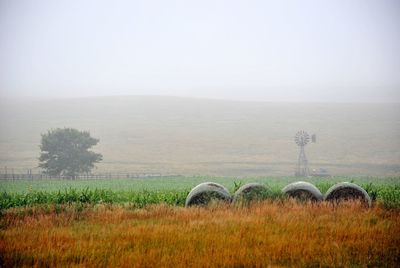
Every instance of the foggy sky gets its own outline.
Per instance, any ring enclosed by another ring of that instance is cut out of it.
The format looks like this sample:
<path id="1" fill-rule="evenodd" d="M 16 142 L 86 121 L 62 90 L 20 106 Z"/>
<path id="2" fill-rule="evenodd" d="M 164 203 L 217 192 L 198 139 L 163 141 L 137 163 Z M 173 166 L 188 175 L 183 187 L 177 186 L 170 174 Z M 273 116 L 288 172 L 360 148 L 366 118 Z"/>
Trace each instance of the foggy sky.
<path id="1" fill-rule="evenodd" d="M 105 95 L 167 95 L 281 101 L 400 101 L 400 0 L 347 0 L 325 1 L 316 0 L 236 1 L 205 0 L 201 1 L 86 1 L 72 0 L 58 1 L 52 0 L 24 1 L 0 0 L 0 97 L 75 97 Z"/>

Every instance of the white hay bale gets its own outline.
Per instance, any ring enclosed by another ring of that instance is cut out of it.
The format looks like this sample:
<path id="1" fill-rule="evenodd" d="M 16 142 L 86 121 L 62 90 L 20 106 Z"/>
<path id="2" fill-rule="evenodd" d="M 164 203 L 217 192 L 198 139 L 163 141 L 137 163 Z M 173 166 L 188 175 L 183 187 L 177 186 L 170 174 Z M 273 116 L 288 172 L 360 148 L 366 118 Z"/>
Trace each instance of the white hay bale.
<path id="1" fill-rule="evenodd" d="M 343 183 L 338 183 L 329 188 L 325 195 L 325 200 L 328 201 L 333 201 L 338 202 L 348 200 L 360 200 L 366 204 L 366 205 L 371 206 L 371 199 L 367 192 L 361 187 L 353 183 L 347 182 L 341 182 Z"/>
<path id="2" fill-rule="evenodd" d="M 271 193 L 271 190 L 265 186 L 259 183 L 249 183 L 240 187 L 235 193 L 233 197 L 233 202 L 238 203 L 236 202 L 250 201 L 254 201 L 266 199 Z"/>
<path id="3" fill-rule="evenodd" d="M 186 199 L 185 206 L 198 205 L 207 205 L 210 201 L 214 200 L 229 201 L 231 200 L 231 196 L 227 188 L 217 183 L 211 182 L 205 182 L 198 185 L 191 190 Z"/>
<path id="4" fill-rule="evenodd" d="M 282 189 L 282 192 L 290 197 L 302 200 L 321 201 L 323 198 L 323 196 L 318 188 L 317 188 L 312 184 L 307 182 L 301 181 L 297 182 L 295 182 L 290 184 L 286 186 Z"/>

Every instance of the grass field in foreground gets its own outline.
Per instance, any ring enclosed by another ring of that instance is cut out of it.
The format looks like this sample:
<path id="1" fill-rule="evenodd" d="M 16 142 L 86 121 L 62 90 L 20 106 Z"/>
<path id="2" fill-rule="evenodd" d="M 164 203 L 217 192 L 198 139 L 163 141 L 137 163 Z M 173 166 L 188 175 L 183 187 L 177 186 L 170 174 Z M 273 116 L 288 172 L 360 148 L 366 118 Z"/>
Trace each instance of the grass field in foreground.
<path id="1" fill-rule="evenodd" d="M 329 203 L 309 204 L 301 204 L 288 200 L 257 203 L 249 207 L 221 206 L 183 208 L 160 205 L 151 206 L 144 209 L 132 209 L 119 205 L 99 205 L 81 210 L 77 210 L 72 206 L 57 207 L 36 207 L 7 210 L 1 218 L 0 266 L 33 266 L 134 267 L 220 267 L 224 266 L 238 267 L 282 266 L 305 267 L 396 267 L 400 260 L 400 214 L 398 210 L 387 210 L 377 206 L 367 210 L 358 203 L 346 203 L 336 208 Z"/>

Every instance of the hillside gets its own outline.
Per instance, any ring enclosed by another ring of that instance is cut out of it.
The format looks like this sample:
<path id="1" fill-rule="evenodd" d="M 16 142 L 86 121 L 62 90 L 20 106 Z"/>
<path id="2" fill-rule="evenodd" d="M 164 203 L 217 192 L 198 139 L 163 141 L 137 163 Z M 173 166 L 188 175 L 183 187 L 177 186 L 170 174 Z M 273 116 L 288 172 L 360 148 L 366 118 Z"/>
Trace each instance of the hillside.
<path id="1" fill-rule="evenodd" d="M 238 176 L 292 175 L 297 159 L 298 149 L 293 140 L 294 134 L 301 129 L 317 134 L 317 143 L 308 145 L 306 151 L 311 168 L 325 167 L 330 173 L 338 175 L 400 175 L 400 104 L 353 104 L 245 102 L 171 97 L 155 97 L 133 96 L 131 97 L 103 97 L 72 99 L 44 100 L 24 100 L 2 101 L 0 109 L 0 166 L 2 173 L 5 166 L 23 172 L 27 169 L 36 167 L 39 153 L 40 134 L 51 128 L 70 127 L 90 131 L 93 136 L 101 140 L 94 150 L 103 153 L 104 161 L 98 165 L 96 172 L 158 172 L 164 174 Z"/>

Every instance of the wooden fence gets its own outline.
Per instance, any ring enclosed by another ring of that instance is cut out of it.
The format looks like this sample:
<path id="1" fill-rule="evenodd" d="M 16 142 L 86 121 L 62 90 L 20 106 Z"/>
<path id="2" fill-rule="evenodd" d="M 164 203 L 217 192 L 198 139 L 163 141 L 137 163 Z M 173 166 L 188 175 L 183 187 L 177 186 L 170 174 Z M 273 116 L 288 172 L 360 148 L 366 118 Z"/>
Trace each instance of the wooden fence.
<path id="1" fill-rule="evenodd" d="M 42 173 L 33 173 L 30 169 L 26 173 L 16 172 L 10 169 L 10 172 L 0 172 L 0 180 L 24 180 L 47 179 L 109 179 L 138 178 L 142 178 L 165 177 L 176 177 L 181 175 L 173 174 L 149 173 L 139 173 L 135 172 L 129 173 L 114 173 L 110 172 L 96 173 L 81 174 L 73 178 L 66 176 L 52 176 Z"/>

